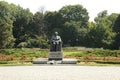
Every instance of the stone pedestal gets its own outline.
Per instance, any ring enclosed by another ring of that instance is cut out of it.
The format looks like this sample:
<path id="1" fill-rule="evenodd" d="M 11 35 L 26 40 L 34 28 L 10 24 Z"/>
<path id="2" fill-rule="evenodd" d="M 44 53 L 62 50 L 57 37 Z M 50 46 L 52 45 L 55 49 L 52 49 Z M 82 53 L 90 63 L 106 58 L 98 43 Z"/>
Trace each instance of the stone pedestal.
<path id="1" fill-rule="evenodd" d="M 61 51 L 58 51 L 54 52 L 49 52 L 48 55 L 48 60 L 62 60 L 63 56 L 63 53 Z"/>

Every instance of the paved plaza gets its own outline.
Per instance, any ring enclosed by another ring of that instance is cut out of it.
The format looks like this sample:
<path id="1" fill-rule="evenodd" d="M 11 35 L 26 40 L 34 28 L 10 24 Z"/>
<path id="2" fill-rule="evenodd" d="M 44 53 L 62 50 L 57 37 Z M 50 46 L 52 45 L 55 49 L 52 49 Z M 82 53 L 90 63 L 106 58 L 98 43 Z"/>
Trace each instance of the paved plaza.
<path id="1" fill-rule="evenodd" d="M 106 66 L 102 67 L 104 66 L 9 66 L 5 67 L 0 67 L 0 80 L 120 80 L 120 67 Z"/>

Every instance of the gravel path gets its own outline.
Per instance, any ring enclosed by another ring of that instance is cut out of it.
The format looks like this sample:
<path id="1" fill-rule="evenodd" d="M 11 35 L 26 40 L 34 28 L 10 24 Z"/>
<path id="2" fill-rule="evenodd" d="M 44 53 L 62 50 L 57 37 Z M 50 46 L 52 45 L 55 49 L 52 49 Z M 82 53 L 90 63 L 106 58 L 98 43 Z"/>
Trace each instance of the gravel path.
<path id="1" fill-rule="evenodd" d="M 0 80 L 120 80 L 120 67 L 112 67 L 108 66 L 104 67 L 100 66 L 11 66 L 13 67 L 10 66 L 6 67 L 0 67 Z"/>

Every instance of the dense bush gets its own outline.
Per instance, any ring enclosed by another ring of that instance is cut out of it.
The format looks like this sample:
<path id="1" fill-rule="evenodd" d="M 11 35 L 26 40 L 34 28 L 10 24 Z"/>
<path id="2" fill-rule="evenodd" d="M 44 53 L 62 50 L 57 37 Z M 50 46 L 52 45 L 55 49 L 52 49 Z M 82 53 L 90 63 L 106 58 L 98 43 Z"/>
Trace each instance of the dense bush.
<path id="1" fill-rule="evenodd" d="M 91 55 L 97 57 L 110 57 L 108 56 L 115 57 L 119 57 L 120 55 L 120 50 L 108 50 L 102 49 L 98 49 L 94 48 L 96 49 L 92 48 L 78 47 L 65 47 L 64 49 L 63 47 L 64 55 L 67 56 L 80 57 L 84 56 L 88 55 L 87 56 Z"/>
<path id="2" fill-rule="evenodd" d="M 20 49 L 14 48 L 16 49 L 0 49 L 0 53 L 6 55 L 13 55 L 15 57 L 20 57 L 24 55 L 26 55 L 28 57 L 38 57 L 47 56 L 47 54 L 48 50 L 42 50 L 38 48 L 39 49 L 32 49 L 22 48 L 18 48 Z"/>
<path id="3" fill-rule="evenodd" d="M 73 47 L 74 48 L 70 47 L 72 48 L 63 48 L 63 50 L 64 56 L 79 57 L 87 56 L 102 57 L 120 57 L 120 50 L 107 50 L 95 49 L 91 49 L 85 48 L 87 49 L 83 48 Z M 20 57 L 24 55 L 25 55 L 29 57 L 41 57 L 45 56 L 43 57 L 47 56 L 48 52 L 48 49 L 33 48 L 16 48 L 14 49 L 0 49 L 0 53 L 3 55 L 12 55 L 16 57 Z"/>
<path id="4" fill-rule="evenodd" d="M 92 51 L 86 51 L 85 54 L 93 54 L 98 57 L 110 57 L 108 56 L 117 57 L 119 54 L 120 56 L 120 50 L 94 50 Z"/>

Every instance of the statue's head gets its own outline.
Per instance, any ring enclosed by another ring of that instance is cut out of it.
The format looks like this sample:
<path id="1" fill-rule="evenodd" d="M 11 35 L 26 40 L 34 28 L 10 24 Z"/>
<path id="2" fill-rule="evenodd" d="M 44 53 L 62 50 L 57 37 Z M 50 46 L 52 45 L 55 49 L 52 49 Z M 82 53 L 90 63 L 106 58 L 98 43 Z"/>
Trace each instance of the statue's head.
<path id="1" fill-rule="evenodd" d="M 58 35 L 58 32 L 53 33 L 56 35 Z"/>

